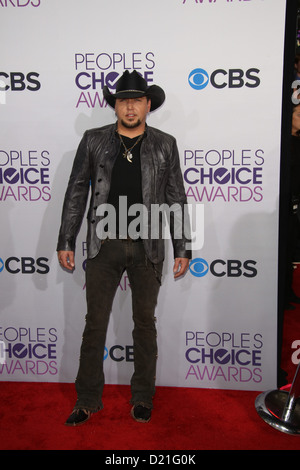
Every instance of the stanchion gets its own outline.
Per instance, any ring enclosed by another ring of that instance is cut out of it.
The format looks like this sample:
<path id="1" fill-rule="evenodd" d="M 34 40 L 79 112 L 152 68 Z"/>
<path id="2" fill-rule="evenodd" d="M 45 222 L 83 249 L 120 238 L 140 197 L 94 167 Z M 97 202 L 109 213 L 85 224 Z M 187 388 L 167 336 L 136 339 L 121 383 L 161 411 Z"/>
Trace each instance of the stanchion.
<path id="1" fill-rule="evenodd" d="M 256 398 L 255 405 L 257 411 L 260 417 L 267 423 L 278 430 L 289 434 L 300 435 L 300 363 L 299 363 L 289 392 L 284 390 L 274 390 L 265 392 L 261 394 Z"/>

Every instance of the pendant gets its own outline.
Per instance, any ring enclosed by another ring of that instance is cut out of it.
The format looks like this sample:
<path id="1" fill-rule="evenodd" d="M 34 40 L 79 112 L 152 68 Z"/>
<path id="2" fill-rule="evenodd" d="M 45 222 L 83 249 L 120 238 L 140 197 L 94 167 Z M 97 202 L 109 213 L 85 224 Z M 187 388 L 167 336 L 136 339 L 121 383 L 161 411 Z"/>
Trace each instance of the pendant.
<path id="1" fill-rule="evenodd" d="M 126 158 L 128 162 L 132 163 L 132 159 L 133 157 L 130 151 L 126 151 L 123 155 L 125 159 Z"/>

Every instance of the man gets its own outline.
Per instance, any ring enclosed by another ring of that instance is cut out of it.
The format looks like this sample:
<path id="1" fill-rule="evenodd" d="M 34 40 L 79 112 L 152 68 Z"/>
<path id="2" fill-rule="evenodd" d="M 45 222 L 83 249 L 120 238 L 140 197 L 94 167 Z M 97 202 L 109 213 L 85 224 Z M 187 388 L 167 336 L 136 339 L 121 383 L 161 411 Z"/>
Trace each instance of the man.
<path id="1" fill-rule="evenodd" d="M 135 71 L 131 72 L 125 71 L 116 84 L 116 93 L 112 94 L 105 86 L 102 92 L 108 104 L 116 110 L 117 123 L 86 131 L 77 150 L 63 206 L 62 220 L 57 248 L 59 261 L 62 267 L 73 270 L 75 266 L 74 262 L 75 242 L 85 210 L 88 194 L 91 187 L 91 197 L 88 214 L 86 280 L 87 314 L 80 355 L 80 363 L 76 381 L 77 401 L 74 409 L 65 424 L 74 426 L 84 423 L 92 414 L 103 407 L 101 398 L 104 384 L 103 359 L 106 335 L 112 303 L 123 272 L 127 271 L 132 293 L 134 372 L 131 380 L 132 406 L 131 413 L 134 419 L 140 422 L 150 421 L 153 406 L 152 399 L 154 395 L 157 352 L 155 318 L 154 314 L 160 285 L 164 253 L 161 220 L 158 228 L 159 236 L 151 236 L 151 230 L 156 223 L 151 216 L 151 208 L 155 205 L 165 204 L 169 207 L 175 207 L 174 214 L 170 213 L 170 227 L 174 252 L 174 278 L 184 275 L 187 270 L 191 254 L 188 248 L 183 213 L 186 200 L 176 143 L 173 137 L 147 125 L 146 120 L 147 114 L 161 106 L 165 99 L 164 91 L 156 85 L 148 87 L 146 81 Z M 121 208 L 125 197 L 128 208 L 143 206 L 146 210 L 143 226 L 134 230 L 129 223 L 135 221 L 129 216 L 124 230 L 124 213 Z M 115 208 L 116 220 L 107 219 L 107 224 L 99 229 L 107 214 L 104 208 Z M 181 236 L 175 236 L 180 220 L 182 224 Z"/>

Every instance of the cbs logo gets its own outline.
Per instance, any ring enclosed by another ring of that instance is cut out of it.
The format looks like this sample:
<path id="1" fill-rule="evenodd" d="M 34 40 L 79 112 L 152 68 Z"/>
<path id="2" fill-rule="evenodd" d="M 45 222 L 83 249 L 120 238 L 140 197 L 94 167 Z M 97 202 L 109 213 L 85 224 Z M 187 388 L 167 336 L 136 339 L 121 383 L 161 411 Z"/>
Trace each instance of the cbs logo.
<path id="1" fill-rule="evenodd" d="M 35 72 L 32 72 L 25 74 L 21 72 L 12 72 L 8 73 L 4 72 L 0 72 L 0 91 L 9 91 L 7 90 L 16 91 L 22 91 L 26 90 L 33 91 L 38 91 L 41 87 L 41 83 L 37 79 L 39 76 L 39 74 Z"/>
<path id="2" fill-rule="evenodd" d="M 229 69 L 228 71 L 223 69 L 218 69 L 214 71 L 209 75 L 207 71 L 201 68 L 196 68 L 189 73 L 188 81 L 191 87 L 196 90 L 202 90 L 208 85 L 209 81 L 213 87 L 218 89 L 222 89 L 226 87 L 231 88 L 240 88 L 244 86 L 251 88 L 258 87 L 260 83 L 260 79 L 258 76 L 260 70 L 256 68 L 251 68 L 245 71 L 241 69 Z"/>
<path id="3" fill-rule="evenodd" d="M 243 262 L 239 260 L 227 260 L 217 259 L 211 262 L 210 264 L 205 260 L 201 258 L 196 258 L 190 262 L 189 269 L 192 275 L 196 277 L 203 277 L 210 271 L 211 274 L 216 277 L 238 277 L 245 276 L 243 277 L 254 278 L 257 274 L 257 270 L 255 267 L 257 263 L 253 260 L 247 260 Z"/>

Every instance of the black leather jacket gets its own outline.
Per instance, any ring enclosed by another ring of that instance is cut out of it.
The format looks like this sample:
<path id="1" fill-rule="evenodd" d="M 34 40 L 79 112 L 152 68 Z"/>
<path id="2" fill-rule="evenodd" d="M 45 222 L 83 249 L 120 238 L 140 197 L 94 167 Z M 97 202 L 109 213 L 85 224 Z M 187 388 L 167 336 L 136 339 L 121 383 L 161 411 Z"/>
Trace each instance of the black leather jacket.
<path id="1" fill-rule="evenodd" d="M 97 255 L 101 247 L 101 240 L 97 237 L 96 229 L 99 218 L 96 214 L 98 206 L 107 202 L 110 188 L 111 173 L 120 147 L 120 141 L 116 133 L 116 123 L 106 126 L 86 131 L 78 147 L 64 200 L 61 224 L 57 247 L 57 251 L 62 250 L 75 251 L 76 238 L 79 231 L 86 208 L 87 200 L 90 189 L 91 193 L 90 203 L 87 218 L 87 255 L 89 259 Z M 172 136 L 152 127 L 146 126 L 145 135 L 142 142 L 140 154 L 141 162 L 143 205 L 147 207 L 149 216 L 148 221 L 149 228 L 151 223 L 151 204 L 167 204 L 171 207 L 175 202 L 182 214 L 186 199 L 176 142 Z M 147 256 L 154 264 L 164 260 L 164 240 L 147 238 L 143 240 Z M 179 238 L 171 232 L 172 241 L 174 250 L 174 258 L 179 257 L 191 258 L 191 253 L 188 246 L 189 240 L 186 236 L 186 231 L 183 227 L 182 232 L 183 236 Z"/>

